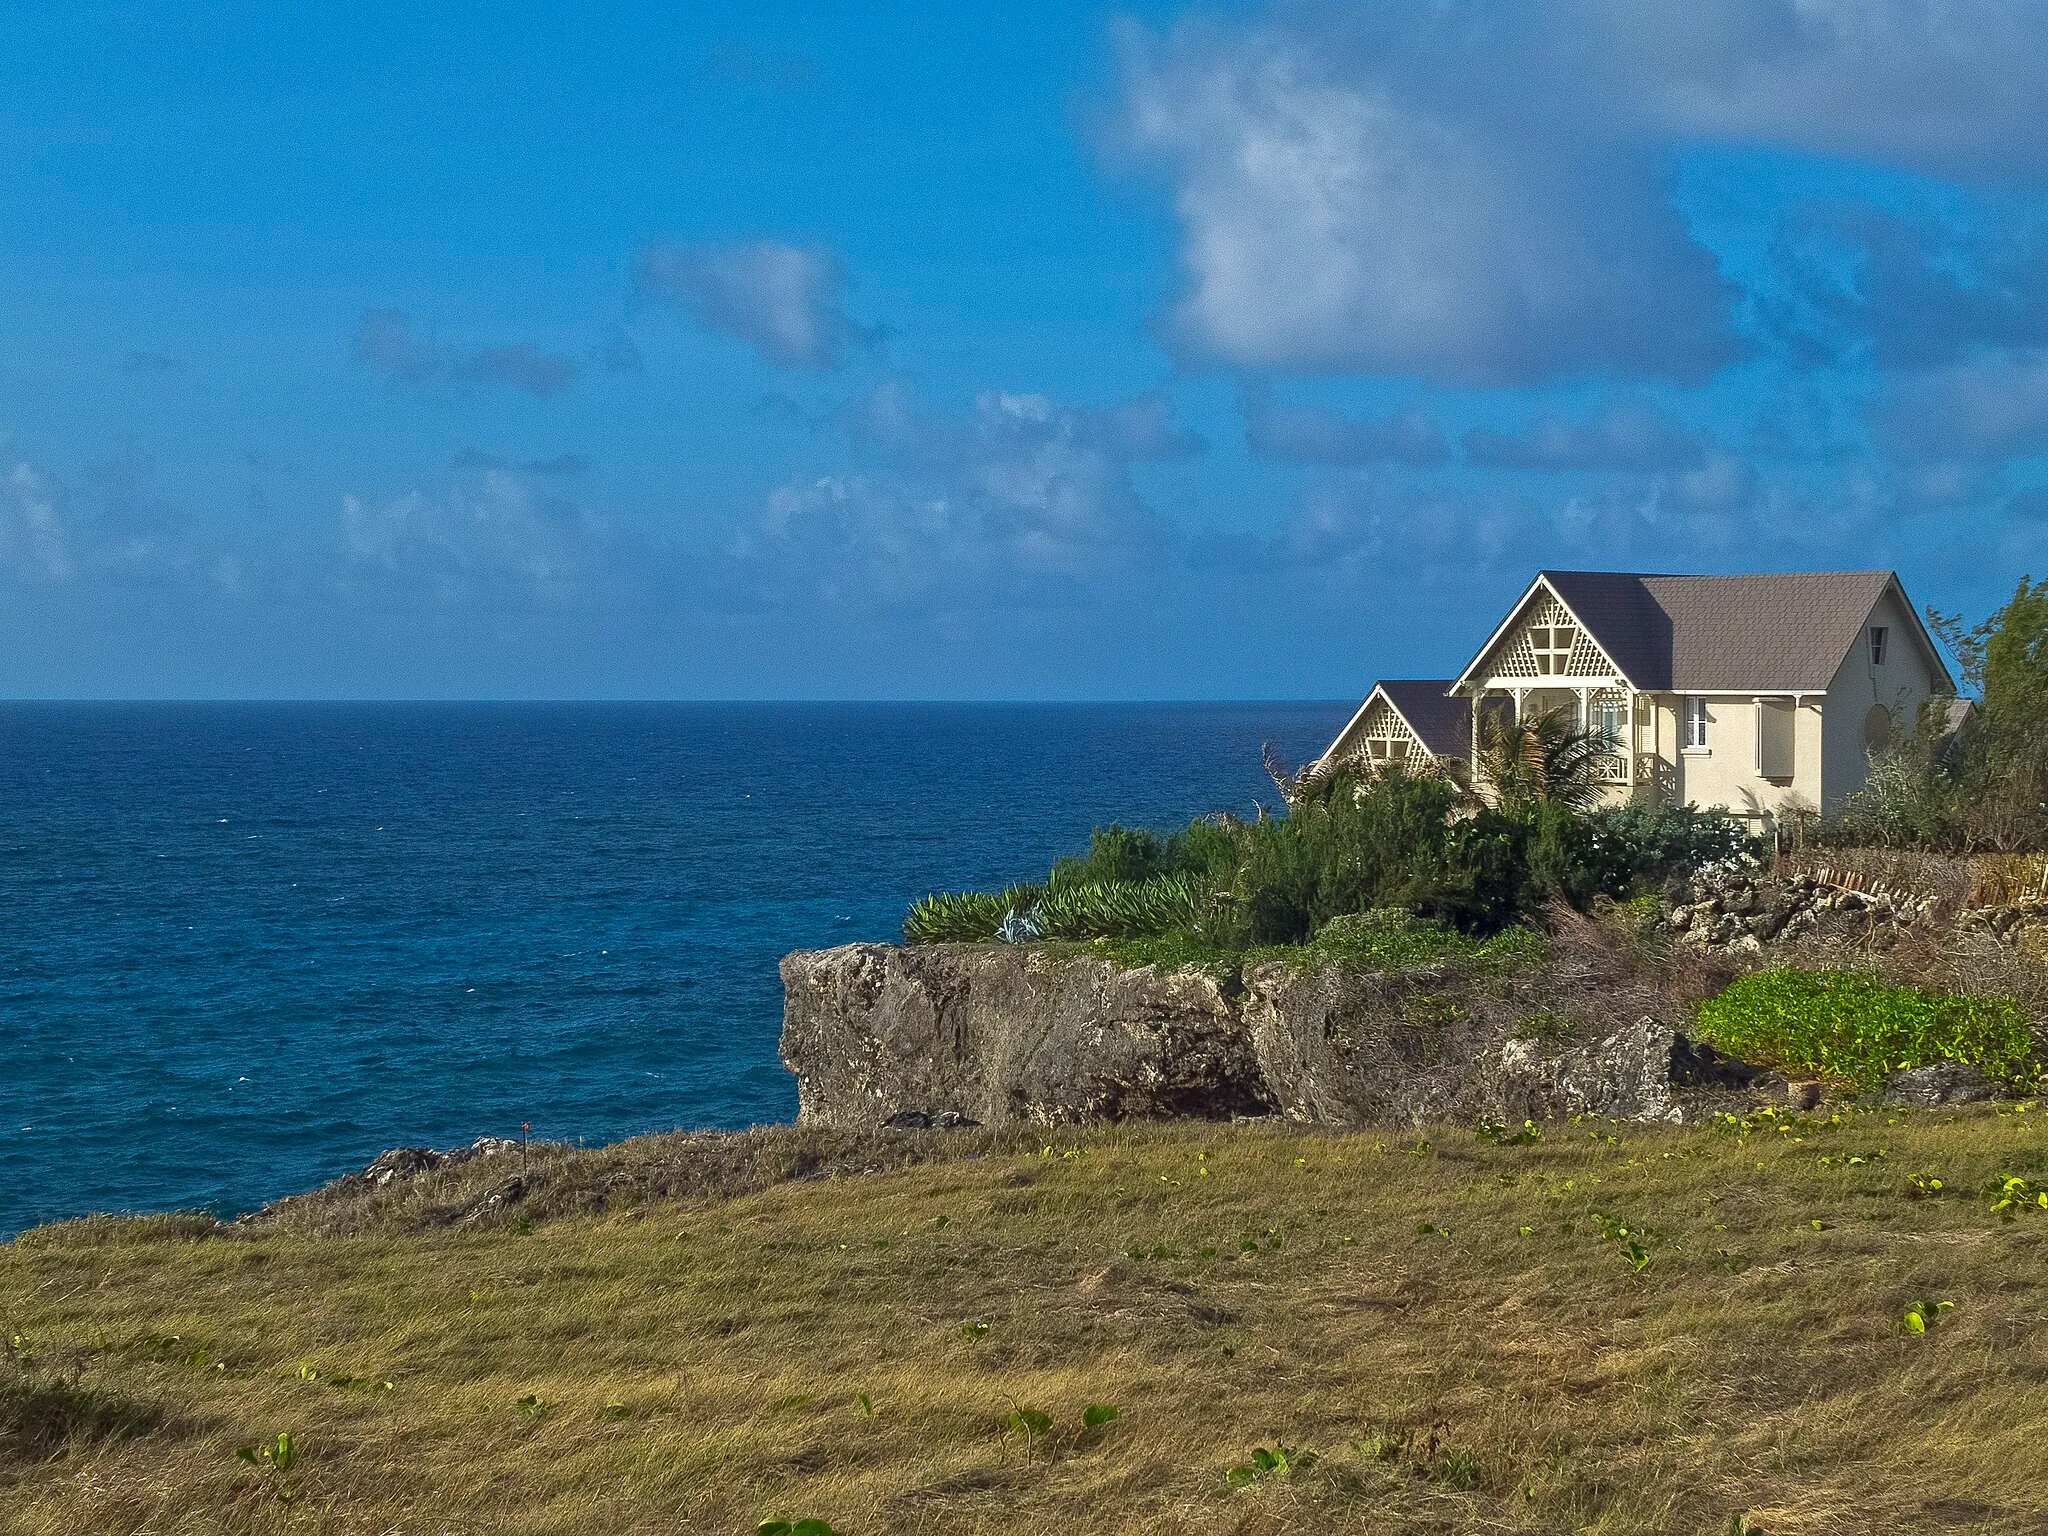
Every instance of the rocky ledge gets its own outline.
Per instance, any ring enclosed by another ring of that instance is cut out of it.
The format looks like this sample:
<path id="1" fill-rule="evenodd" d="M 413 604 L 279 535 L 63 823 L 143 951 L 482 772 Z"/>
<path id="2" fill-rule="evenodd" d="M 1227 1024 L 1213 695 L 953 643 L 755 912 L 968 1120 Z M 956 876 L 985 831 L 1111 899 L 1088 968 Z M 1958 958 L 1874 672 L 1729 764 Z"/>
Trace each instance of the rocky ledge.
<path id="1" fill-rule="evenodd" d="M 1094 955 L 1050 952 L 1030 946 L 859 944 L 787 955 L 780 966 L 786 996 L 781 1055 L 798 1080 L 801 1122 L 846 1129 L 1079 1122 L 1169 1116 L 1221 1119 L 1270 1116 L 1327 1125 L 1543 1120 L 1587 1113 L 1648 1120 L 1677 1119 L 1670 1088 L 1674 1030 L 1652 1017 L 1578 1037 L 1524 1036 L 1512 1010 L 1433 992 L 1426 983 L 1332 963 L 1306 969 L 1272 961 L 1222 973 L 1202 967 L 1126 967 Z"/>

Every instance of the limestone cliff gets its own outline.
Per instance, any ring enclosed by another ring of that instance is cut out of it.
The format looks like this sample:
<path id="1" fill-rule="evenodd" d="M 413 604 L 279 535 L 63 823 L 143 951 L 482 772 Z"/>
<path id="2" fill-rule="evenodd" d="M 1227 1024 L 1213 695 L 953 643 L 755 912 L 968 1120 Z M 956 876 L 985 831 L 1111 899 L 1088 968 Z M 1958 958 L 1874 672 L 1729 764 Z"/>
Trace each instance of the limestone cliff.
<path id="1" fill-rule="evenodd" d="M 1340 1125 L 1451 1120 L 1519 1122 L 1585 1112 L 1644 1119 L 1675 1118 L 1669 1091 L 1673 1029 L 1651 1017 L 1588 1036 L 1533 1040 L 1517 1034 L 1515 1009 L 1431 992 L 1427 978 L 1395 977 L 1333 961 L 1307 970 L 1271 961 L 1229 971 L 1121 966 L 1103 957 L 1024 946 L 861 944 L 785 956 L 782 1058 L 798 1078 L 800 1121 L 841 1128 L 905 1125 L 1041 1123 L 1169 1116 L 1212 1118 L 1275 1115 L 1299 1122 Z"/>

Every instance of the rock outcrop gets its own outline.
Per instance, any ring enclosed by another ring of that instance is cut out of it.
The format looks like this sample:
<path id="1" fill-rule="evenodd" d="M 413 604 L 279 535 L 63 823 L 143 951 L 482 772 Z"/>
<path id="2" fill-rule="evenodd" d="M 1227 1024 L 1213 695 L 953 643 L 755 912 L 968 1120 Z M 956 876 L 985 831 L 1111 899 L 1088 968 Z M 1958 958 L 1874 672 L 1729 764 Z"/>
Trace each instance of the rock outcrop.
<path id="1" fill-rule="evenodd" d="M 1761 952 L 1766 946 L 1811 935 L 1851 938 L 1878 950 L 1886 948 L 1909 926 L 1940 920 L 1959 933 L 1982 935 L 2048 959 L 2048 898 L 2033 898 L 1999 905 L 1950 907 L 1946 917 L 1938 916 L 1939 899 L 1935 894 L 1889 888 L 1853 873 L 1817 869 L 1775 873 L 1755 865 L 1738 865 L 1700 872 L 1672 899 L 1664 919 L 1677 940 L 1701 951 L 1740 954 Z"/>
<path id="2" fill-rule="evenodd" d="M 1327 1125 L 1463 1120 L 1516 1122 L 1585 1112 L 1656 1120 L 1676 1117 L 1669 1091 L 1673 1030 L 1650 1018 L 1586 1038 L 1521 1038 L 1510 1010 L 1464 1007 L 1416 982 L 1334 962 L 1307 969 L 1270 961 L 1234 971 L 1121 966 L 1103 957 L 1017 945 L 858 945 L 785 956 L 782 1057 L 798 1079 L 801 1121 L 848 1129 L 895 1125 L 1065 1123 L 1163 1116 L 1226 1118 L 1269 1116 Z"/>
<path id="3" fill-rule="evenodd" d="M 1666 923 L 1679 941 L 1705 951 L 1753 953 L 1772 942 L 1832 931 L 1876 940 L 1880 946 L 1902 927 L 1924 918 L 1934 906 L 1934 898 L 1876 888 L 1857 888 L 1832 881 L 1820 873 L 1773 874 L 1750 865 L 1703 872 L 1694 876 L 1666 914 Z"/>

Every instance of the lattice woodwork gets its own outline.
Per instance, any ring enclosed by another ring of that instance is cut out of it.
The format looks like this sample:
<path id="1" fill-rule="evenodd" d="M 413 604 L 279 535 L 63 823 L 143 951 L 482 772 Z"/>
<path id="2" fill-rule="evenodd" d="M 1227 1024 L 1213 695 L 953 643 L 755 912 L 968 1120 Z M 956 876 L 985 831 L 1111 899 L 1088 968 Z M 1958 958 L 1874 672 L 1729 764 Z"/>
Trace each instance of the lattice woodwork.
<path id="1" fill-rule="evenodd" d="M 1374 701 L 1362 722 L 1351 750 L 1377 761 L 1403 760 L 1428 756 L 1419 740 L 1383 698 Z"/>
<path id="2" fill-rule="evenodd" d="M 1576 635 L 1569 656 L 1566 674 L 1572 676 L 1590 676 L 1611 675 L 1612 669 L 1604 655 L 1586 632 L 1579 630 Z"/>
<path id="3" fill-rule="evenodd" d="M 1490 675 L 1497 678 L 1534 681 L 1552 678 L 1579 678 L 1615 675 L 1614 666 L 1587 633 L 1576 624 L 1560 602 L 1552 598 L 1539 603 L 1524 620 L 1506 646 L 1498 654 Z M 1568 652 L 1560 670 L 1558 663 L 1560 628 L 1569 632 Z M 1541 648 L 1535 642 L 1539 634 L 1550 643 Z"/>

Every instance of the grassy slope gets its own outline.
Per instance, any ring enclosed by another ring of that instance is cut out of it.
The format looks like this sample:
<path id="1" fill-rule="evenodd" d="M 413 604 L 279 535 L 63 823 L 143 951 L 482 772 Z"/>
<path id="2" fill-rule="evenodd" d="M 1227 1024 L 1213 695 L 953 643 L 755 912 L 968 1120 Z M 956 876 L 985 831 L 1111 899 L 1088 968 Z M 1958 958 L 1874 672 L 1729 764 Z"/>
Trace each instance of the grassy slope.
<path id="1" fill-rule="evenodd" d="M 1743 1509 L 1767 1532 L 2048 1531 L 2048 1213 L 1999 1222 L 1982 1191 L 2000 1175 L 2048 1168 L 2040 1114 L 1982 1110 L 1916 1116 L 1861 1114 L 1791 1132 L 1560 1126 L 1534 1147 L 1481 1144 L 1468 1129 L 1396 1136 L 1189 1125 L 1062 1134 L 1049 1157 L 994 1136 L 896 1138 L 871 1161 L 928 1161 L 674 1202 L 646 1194 L 660 1139 L 587 1154 L 553 1153 L 553 1211 L 613 1194 L 614 1210 L 497 1227 L 437 1228 L 419 1191 L 340 1211 L 315 1201 L 261 1233 L 195 1241 L 164 1220 L 48 1227 L 0 1250 L 0 1320 L 35 1362 L 0 1366 L 0 1530 L 11 1532 L 749 1532 L 763 1516 L 824 1517 L 848 1533 L 1423 1531 L 1719 1532 Z M 1224 1471 L 1275 1440 L 1324 1453 L 1311 1474 L 1226 1494 Z M 290 1506 L 232 1452 L 282 1430 L 301 1447 Z M 1635 1274 L 1588 1209 L 1648 1227 L 1649 1268 Z M 1058 1427 L 1030 1452 L 1002 1427 L 1013 1402 L 1050 1411 Z M 1919 1298 L 1957 1303 L 1930 1335 L 1905 1335 L 1901 1310 Z M 768 1169 L 804 1132 L 755 1132 L 748 1156 Z M 1906 1174 L 1935 1170 L 1948 1184 L 1940 1198 L 1909 1198 Z M 1121 1404 L 1120 1422 L 1080 1432 L 1085 1404 Z M 1886 1159 L 1826 1167 L 1818 1159 L 1883 1147 Z"/>

